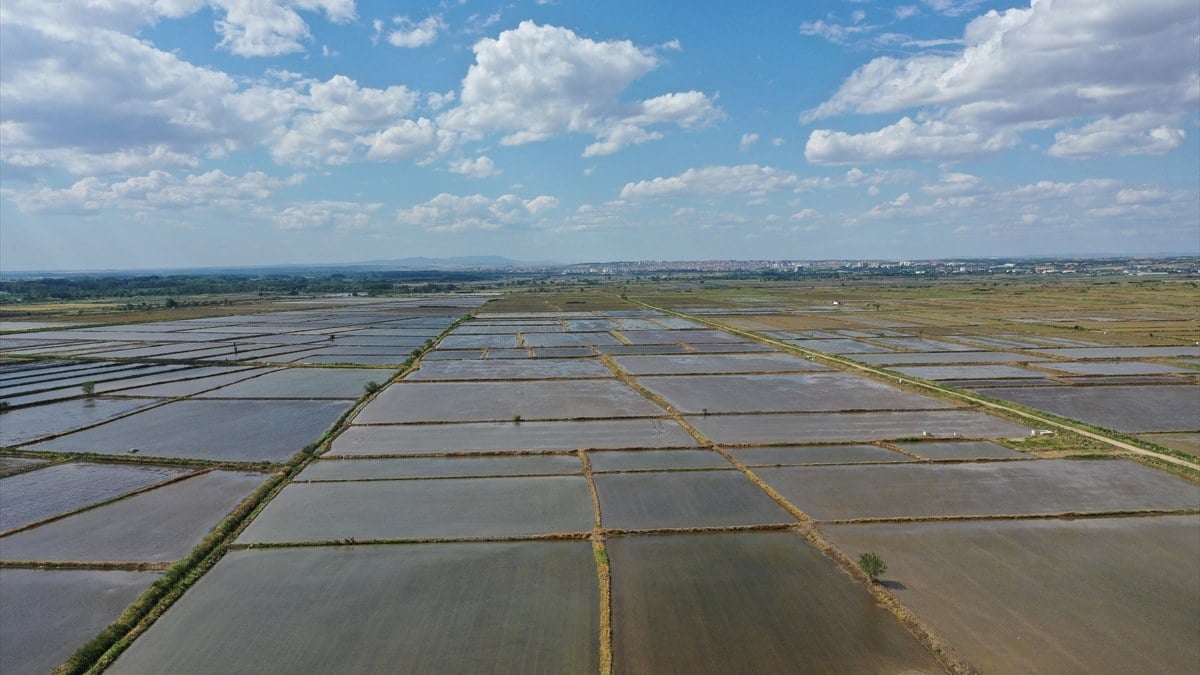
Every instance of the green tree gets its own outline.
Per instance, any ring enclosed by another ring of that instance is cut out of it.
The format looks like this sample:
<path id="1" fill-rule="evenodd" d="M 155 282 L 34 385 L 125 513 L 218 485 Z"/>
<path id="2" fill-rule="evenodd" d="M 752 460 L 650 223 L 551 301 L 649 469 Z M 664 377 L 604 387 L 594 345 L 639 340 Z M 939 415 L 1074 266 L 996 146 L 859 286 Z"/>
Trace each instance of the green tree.
<path id="1" fill-rule="evenodd" d="M 84 395 L 89 397 L 93 395 L 96 387 L 96 382 L 92 381 L 86 381 L 81 384 L 81 388 Z"/>
<path id="2" fill-rule="evenodd" d="M 876 582 L 881 575 L 887 572 L 887 565 L 880 556 L 873 552 L 868 552 L 860 555 L 858 561 L 859 566 L 868 576 L 872 582 Z"/>

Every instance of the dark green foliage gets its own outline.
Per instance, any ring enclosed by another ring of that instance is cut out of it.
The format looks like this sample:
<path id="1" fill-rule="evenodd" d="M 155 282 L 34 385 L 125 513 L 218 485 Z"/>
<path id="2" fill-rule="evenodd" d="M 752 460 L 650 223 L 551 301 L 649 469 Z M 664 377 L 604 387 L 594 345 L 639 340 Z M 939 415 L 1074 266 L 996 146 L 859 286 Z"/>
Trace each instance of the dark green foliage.
<path id="1" fill-rule="evenodd" d="M 868 552 L 860 555 L 858 561 L 859 566 L 868 576 L 872 582 L 877 581 L 879 577 L 887 571 L 887 565 L 880 556 L 873 552 Z"/>

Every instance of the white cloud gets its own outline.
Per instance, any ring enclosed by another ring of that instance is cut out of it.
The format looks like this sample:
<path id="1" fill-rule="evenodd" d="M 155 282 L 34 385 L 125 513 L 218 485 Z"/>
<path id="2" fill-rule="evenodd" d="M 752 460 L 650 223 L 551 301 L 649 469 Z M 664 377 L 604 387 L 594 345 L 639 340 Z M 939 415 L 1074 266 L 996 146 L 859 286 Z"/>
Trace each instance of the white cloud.
<path id="1" fill-rule="evenodd" d="M 922 0 L 924 4 L 932 9 L 936 12 L 949 16 L 960 16 L 972 12 L 982 5 L 984 0 Z"/>
<path id="2" fill-rule="evenodd" d="M 1086 158 L 1109 155 L 1162 154 L 1178 148 L 1186 137 L 1184 130 L 1173 126 L 1174 116 L 1134 113 L 1114 119 L 1105 117 L 1087 124 L 1078 129 L 1056 132 L 1054 145 L 1046 152 L 1052 156 L 1068 158 Z"/>
<path id="3" fill-rule="evenodd" d="M 898 20 L 904 20 L 915 16 L 921 12 L 918 7 L 914 5 L 904 5 L 894 8 L 894 14 Z"/>
<path id="4" fill-rule="evenodd" d="M 382 208 L 382 203 L 364 203 L 325 200 L 299 203 L 288 206 L 272 217 L 279 229 L 287 230 L 332 228 L 344 232 L 362 229 L 370 223 L 373 214 Z"/>
<path id="5" fill-rule="evenodd" d="M 209 0 L 219 14 L 213 26 L 222 37 L 218 46 L 240 56 L 249 57 L 272 56 L 304 51 L 304 43 L 312 39 L 309 27 L 296 11 L 322 11 L 330 21 L 346 22 L 356 18 L 353 0 Z M 156 3 L 152 5 L 194 5 L 199 3 Z"/>
<path id="6" fill-rule="evenodd" d="M 741 136 L 739 143 L 739 150 L 743 151 L 743 152 L 748 150 L 757 143 L 760 137 L 758 133 L 746 133 Z"/>
<path id="7" fill-rule="evenodd" d="M 798 222 L 808 220 L 819 217 L 821 215 L 817 210 L 810 208 L 805 208 L 791 215 L 790 220 Z"/>
<path id="8" fill-rule="evenodd" d="M 77 213 L 110 209 L 143 210 L 181 210 L 201 208 L 216 208 L 228 210 L 247 210 L 258 202 L 269 198 L 284 186 L 297 184 L 305 179 L 303 175 L 295 175 L 289 178 L 275 178 L 261 172 L 249 172 L 240 176 L 231 176 L 217 169 L 201 174 L 192 174 L 181 177 L 162 171 L 152 171 L 148 174 L 115 181 L 107 181 L 94 177 L 84 178 L 65 188 L 40 187 L 22 191 L 9 191 L 8 195 L 24 213 L 44 212 Z"/>
<path id="9" fill-rule="evenodd" d="M 498 175 L 502 172 L 496 168 L 493 160 L 486 156 L 480 156 L 474 159 L 464 159 L 460 161 L 451 163 L 449 168 L 452 173 L 460 174 L 475 178 L 483 178 Z"/>
<path id="10" fill-rule="evenodd" d="M 342 164 L 357 159 L 366 147 L 368 158 L 383 160 L 408 159 L 433 144 L 428 137 L 435 134 L 430 121 L 422 119 L 416 121 L 403 119 L 414 107 L 419 95 L 403 86 L 393 86 L 383 89 L 361 87 L 352 79 L 339 75 L 325 82 L 311 82 L 306 93 L 261 92 L 266 96 L 284 100 L 289 108 L 290 120 L 285 127 L 280 126 L 271 142 L 271 155 L 281 163 L 303 165 L 323 163 Z"/>
<path id="11" fill-rule="evenodd" d="M 492 132 L 502 133 L 501 144 L 517 145 L 545 140 L 559 134 L 576 133 L 592 136 L 597 140 L 585 149 L 584 156 L 609 155 L 628 145 L 658 139 L 662 134 L 646 127 L 669 123 L 685 128 L 704 125 L 721 115 L 708 95 L 695 91 L 671 93 L 642 101 L 622 102 L 619 95 L 634 81 L 659 66 L 659 59 L 653 51 L 639 48 L 627 41 L 596 41 L 579 36 L 567 29 L 524 21 L 515 29 L 503 31 L 496 39 L 485 38 L 473 45 L 476 59 L 463 81 L 459 105 L 438 118 L 443 127 L 476 139 Z"/>
<path id="12" fill-rule="evenodd" d="M 786 141 L 780 137 L 774 137 L 771 141 L 772 145 L 776 147 L 780 147 L 784 145 Z"/>
<path id="13" fill-rule="evenodd" d="M 404 48 L 417 48 L 430 45 L 436 40 L 440 32 L 446 30 L 446 25 L 440 15 L 432 15 L 419 22 L 414 22 L 406 16 L 393 17 L 392 21 L 396 28 L 389 32 L 387 39 L 392 46 Z"/>
<path id="14" fill-rule="evenodd" d="M 1166 197 L 1168 193 L 1157 187 L 1150 187 L 1141 189 L 1126 188 L 1119 191 L 1116 198 L 1119 203 L 1125 204 L 1151 202 L 1159 201 Z"/>
<path id="15" fill-rule="evenodd" d="M 367 144 L 366 158 L 377 161 L 399 161 L 422 157 L 428 162 L 439 148 L 444 139 L 440 136 L 435 124 L 424 117 L 417 120 L 402 120 L 398 123 L 367 136 L 358 137 L 355 141 Z"/>
<path id="16" fill-rule="evenodd" d="M 655 198 L 679 195 L 706 196 L 746 193 L 755 196 L 782 190 L 796 190 L 804 187 L 804 181 L 795 173 L 771 167 L 749 164 L 736 166 L 712 166 L 699 169 L 692 168 L 676 176 L 627 183 L 621 191 L 620 196 L 622 200 Z"/>
<path id="17" fill-rule="evenodd" d="M 857 25 L 844 25 L 833 23 L 828 23 L 822 19 L 814 21 L 801 23 L 800 30 L 801 35 L 819 37 L 834 43 L 843 43 L 851 36 L 873 30 L 875 26 Z"/>
<path id="18" fill-rule="evenodd" d="M 806 123 L 846 113 L 875 114 L 918 109 L 919 126 L 932 131 L 938 123 L 962 129 L 958 139 L 930 143 L 930 137 L 946 134 L 917 133 L 909 116 L 879 133 L 895 144 L 888 153 L 875 152 L 867 143 L 850 143 L 845 133 L 817 128 L 809 141 L 819 158 L 828 150 L 832 161 L 876 161 L 889 158 L 952 157 L 1010 147 L 1010 142 L 992 143 L 1030 129 L 1052 128 L 1076 121 L 1087 122 L 1082 129 L 1064 132 L 1053 151 L 1061 156 L 1167 151 L 1179 145 L 1179 120 L 1193 112 L 1200 97 L 1200 64 L 1195 57 L 1196 34 L 1200 31 L 1200 17 L 1192 0 L 1165 0 L 1153 3 L 1135 3 L 1116 0 L 1059 0 L 1034 2 L 1030 7 L 989 12 L 969 22 L 962 36 L 966 47 L 952 54 L 924 53 L 905 58 L 879 57 L 851 73 L 832 97 L 802 117 Z M 971 10 L 976 3 L 928 2 L 938 12 L 953 14 Z M 1140 125 L 1152 116 L 1159 121 L 1152 126 Z"/>
<path id="19" fill-rule="evenodd" d="M 990 136 L 974 128 L 938 121 L 914 122 L 911 118 L 903 117 L 896 123 L 877 131 L 857 134 L 821 129 L 813 131 L 806 144 L 804 157 L 815 164 L 838 164 L 916 159 L 947 159 L 967 157 L 1011 147 L 1015 144 L 1015 138 L 998 132 Z"/>
<path id="20" fill-rule="evenodd" d="M 950 172 L 941 175 L 937 183 L 923 185 L 921 189 L 925 193 L 937 196 L 956 196 L 973 194 L 979 192 L 983 187 L 983 180 L 977 176 L 960 172 Z"/>
<path id="21" fill-rule="evenodd" d="M 427 231 L 452 233 L 470 230 L 496 230 L 504 228 L 522 228 L 543 225 L 543 214 L 558 207 L 558 200 L 551 196 L 543 195 L 527 200 L 508 194 L 492 199 L 479 194 L 464 196 L 441 193 L 428 201 L 396 212 L 396 224 L 422 228 Z"/>

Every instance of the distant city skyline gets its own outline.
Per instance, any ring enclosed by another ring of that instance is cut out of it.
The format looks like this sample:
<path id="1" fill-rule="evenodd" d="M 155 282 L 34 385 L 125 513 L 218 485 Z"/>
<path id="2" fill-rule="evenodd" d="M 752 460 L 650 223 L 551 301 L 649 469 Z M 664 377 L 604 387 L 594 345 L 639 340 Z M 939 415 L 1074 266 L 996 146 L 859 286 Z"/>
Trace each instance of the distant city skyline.
<path id="1" fill-rule="evenodd" d="M 631 260 L 755 260 L 987 258 L 993 256 L 1200 255 L 1200 6 L 1193 0 L 1036 0 L 1032 3 L 973 0 L 762 2 L 737 7 L 714 1 L 666 3 L 541 0 L 503 4 L 458 0 L 402 4 L 345 0 L 130 0 L 102 3 L 7 0 L 0 12 L 0 271 L 129 269 L 339 263 L 412 257 L 495 256 L 568 263 Z"/>

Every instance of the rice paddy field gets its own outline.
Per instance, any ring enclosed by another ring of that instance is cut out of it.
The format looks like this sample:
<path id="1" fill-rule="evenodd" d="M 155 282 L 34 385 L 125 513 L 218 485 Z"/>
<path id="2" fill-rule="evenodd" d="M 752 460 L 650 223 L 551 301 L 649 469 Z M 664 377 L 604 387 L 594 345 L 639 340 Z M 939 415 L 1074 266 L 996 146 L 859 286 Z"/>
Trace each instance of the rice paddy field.
<path id="1" fill-rule="evenodd" d="M 1189 672 L 1200 657 L 1200 320 L 1194 288 L 1091 285 L 826 286 L 586 287 L 555 293 L 335 299 L 251 314 L 90 327 L 48 321 L 0 336 L 0 610 L 0 669 L 7 673 L 101 670 L 123 673 L 284 672 L 722 673 L 731 672 Z M 855 561 L 867 551 L 880 555 L 888 569 L 870 580 Z"/>

